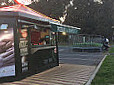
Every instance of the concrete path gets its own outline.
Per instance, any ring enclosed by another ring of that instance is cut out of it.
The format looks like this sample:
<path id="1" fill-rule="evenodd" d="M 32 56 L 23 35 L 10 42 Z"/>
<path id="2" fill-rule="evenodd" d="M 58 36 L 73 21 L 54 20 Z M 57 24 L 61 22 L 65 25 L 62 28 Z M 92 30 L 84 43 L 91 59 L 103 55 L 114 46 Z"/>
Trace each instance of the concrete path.
<path id="1" fill-rule="evenodd" d="M 101 53 L 82 53 L 72 52 L 71 48 L 65 47 L 64 49 L 64 47 L 59 49 L 60 61 L 60 66 L 55 67 L 51 69 L 50 69 L 38 74 L 36 74 L 30 77 L 28 77 L 20 81 L 17 81 L 8 83 L 4 83 L 0 84 L 1 85 L 82 85 L 86 83 L 89 79 L 90 77 L 93 73 L 95 69 L 98 64 L 102 59 L 104 55 Z"/>

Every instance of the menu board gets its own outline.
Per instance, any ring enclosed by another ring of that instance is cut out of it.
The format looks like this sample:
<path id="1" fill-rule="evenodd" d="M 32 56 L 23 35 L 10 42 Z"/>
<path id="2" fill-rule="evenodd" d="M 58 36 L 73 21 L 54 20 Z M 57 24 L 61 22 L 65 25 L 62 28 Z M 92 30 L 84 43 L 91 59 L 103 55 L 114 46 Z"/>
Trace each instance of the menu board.
<path id="1" fill-rule="evenodd" d="M 36 31 L 31 31 L 31 43 L 34 44 L 38 44 L 40 40 L 40 32 Z"/>

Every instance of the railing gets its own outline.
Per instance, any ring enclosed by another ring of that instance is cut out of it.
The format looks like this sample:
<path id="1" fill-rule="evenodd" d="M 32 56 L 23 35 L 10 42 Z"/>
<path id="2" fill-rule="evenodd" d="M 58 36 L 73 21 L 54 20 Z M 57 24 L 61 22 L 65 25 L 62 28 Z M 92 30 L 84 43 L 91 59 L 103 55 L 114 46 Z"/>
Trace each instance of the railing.
<path id="1" fill-rule="evenodd" d="M 62 37 L 58 37 L 60 38 L 58 42 L 59 45 L 70 45 L 78 47 L 101 47 L 102 45 L 103 40 L 103 36 L 97 35 L 89 35 L 79 34 L 75 35 L 71 34 L 73 35 L 66 35 L 69 36 L 64 38 Z M 62 38 L 62 39 L 61 40 L 61 38 Z"/>

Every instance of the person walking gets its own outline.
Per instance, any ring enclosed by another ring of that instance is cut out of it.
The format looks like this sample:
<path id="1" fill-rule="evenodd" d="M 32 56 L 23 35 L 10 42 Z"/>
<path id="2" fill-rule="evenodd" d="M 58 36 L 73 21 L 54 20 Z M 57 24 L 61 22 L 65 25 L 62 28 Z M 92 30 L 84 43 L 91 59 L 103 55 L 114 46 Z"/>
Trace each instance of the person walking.
<path id="1" fill-rule="evenodd" d="M 109 51 L 108 50 L 110 46 L 109 45 L 109 39 L 108 38 L 104 38 L 103 43 L 103 50 Z"/>

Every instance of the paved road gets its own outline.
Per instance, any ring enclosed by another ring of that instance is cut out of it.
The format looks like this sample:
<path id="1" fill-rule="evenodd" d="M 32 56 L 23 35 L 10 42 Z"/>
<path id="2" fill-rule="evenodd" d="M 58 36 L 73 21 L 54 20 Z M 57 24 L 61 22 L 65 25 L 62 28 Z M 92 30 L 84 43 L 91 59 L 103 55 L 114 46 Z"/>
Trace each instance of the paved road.
<path id="1" fill-rule="evenodd" d="M 59 47 L 59 55 L 60 63 L 74 64 L 81 65 L 95 66 L 98 65 L 101 60 L 104 56 L 102 52 L 95 52 L 91 53 L 85 52 L 74 52 L 72 51 L 72 47 Z"/>
<path id="2" fill-rule="evenodd" d="M 7 83 L 0 84 L 1 85 L 82 85 L 87 82 L 94 71 L 96 66 L 103 57 L 103 54 L 101 53 L 84 53 L 74 52 L 72 51 L 72 47 L 59 47 L 60 64 L 60 65 L 51 69 L 45 71 L 41 73 L 34 75 L 30 77 L 28 77 L 20 81 L 18 81 Z"/>

